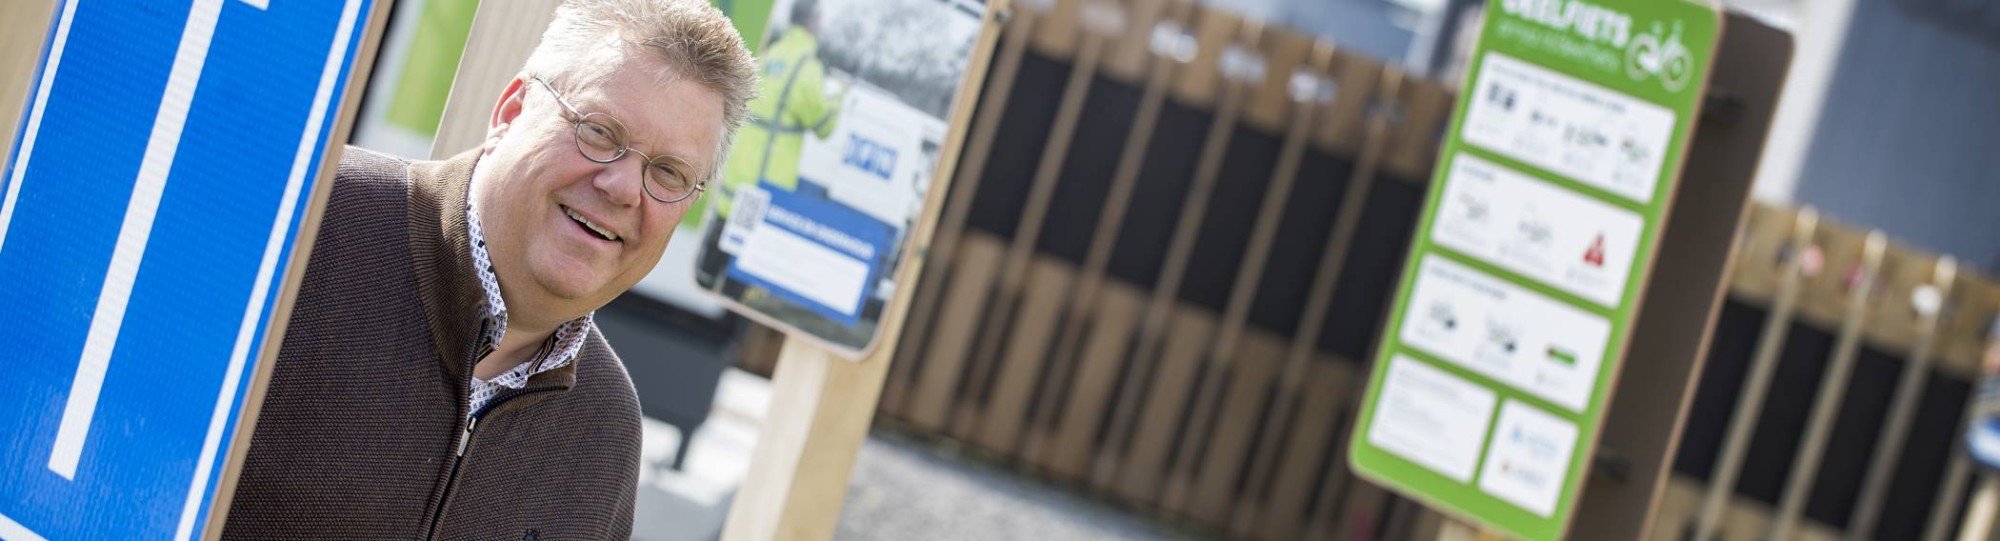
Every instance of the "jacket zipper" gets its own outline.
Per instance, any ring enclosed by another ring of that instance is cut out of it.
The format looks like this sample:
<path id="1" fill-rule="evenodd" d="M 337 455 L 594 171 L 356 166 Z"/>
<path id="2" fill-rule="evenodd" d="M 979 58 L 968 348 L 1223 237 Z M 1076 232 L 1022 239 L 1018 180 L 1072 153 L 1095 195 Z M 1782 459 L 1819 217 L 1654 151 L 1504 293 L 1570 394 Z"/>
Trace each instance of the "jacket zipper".
<path id="1" fill-rule="evenodd" d="M 539 387 L 512 391 L 494 396 L 487 404 L 470 416 L 464 429 L 461 433 L 456 446 L 452 464 L 447 477 L 444 491 L 440 498 L 435 514 L 431 518 L 426 540 L 436 539 L 441 527 L 470 445 L 476 427 L 483 416 L 508 401 L 521 396 L 542 392 L 558 390 L 558 387 Z"/>

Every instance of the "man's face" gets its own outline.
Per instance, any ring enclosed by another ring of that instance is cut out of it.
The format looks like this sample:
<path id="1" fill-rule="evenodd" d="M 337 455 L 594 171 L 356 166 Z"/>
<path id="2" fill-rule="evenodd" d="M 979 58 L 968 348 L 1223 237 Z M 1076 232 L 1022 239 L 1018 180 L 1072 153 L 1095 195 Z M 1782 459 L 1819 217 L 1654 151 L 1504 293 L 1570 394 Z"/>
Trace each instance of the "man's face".
<path id="1" fill-rule="evenodd" d="M 548 324 L 578 317 L 605 304 L 646 275 L 659 260 L 677 224 L 695 198 L 667 203 L 649 197 L 644 188 L 643 158 L 632 152 L 611 163 L 596 163 L 579 152 L 572 119 L 548 87 L 523 77 L 513 80 L 496 107 L 482 158 L 476 166 L 470 194 L 480 215 L 483 233 L 511 312 Z M 577 63 L 579 72 L 565 79 L 547 79 L 579 113 L 609 115 L 626 129 L 621 141 L 647 156 L 673 155 L 686 163 L 689 178 L 700 178 L 713 169 L 714 151 L 723 126 L 723 101 L 717 93 L 683 77 L 662 85 L 663 66 L 640 52 L 611 50 Z M 587 227 L 578 217 L 615 237 L 608 239 Z"/>

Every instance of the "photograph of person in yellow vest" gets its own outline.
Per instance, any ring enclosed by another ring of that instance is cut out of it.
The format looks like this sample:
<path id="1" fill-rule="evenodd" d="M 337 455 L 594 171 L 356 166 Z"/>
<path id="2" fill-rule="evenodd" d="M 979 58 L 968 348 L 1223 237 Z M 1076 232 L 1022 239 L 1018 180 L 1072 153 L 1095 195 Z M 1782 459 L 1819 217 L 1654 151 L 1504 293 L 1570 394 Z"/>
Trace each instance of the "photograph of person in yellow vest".
<path id="1" fill-rule="evenodd" d="M 858 352 L 870 343 L 881 308 L 894 288 L 892 277 L 905 235 L 920 210 L 948 130 L 947 115 L 963 81 L 985 9 L 977 0 L 778 0 L 767 8 L 772 17 L 766 26 L 737 22 L 740 31 L 759 31 L 765 38 L 757 54 L 761 73 L 760 92 L 715 185 L 697 212 L 708 216 L 695 275 L 699 286 L 769 324 L 794 327 L 844 351 Z"/>

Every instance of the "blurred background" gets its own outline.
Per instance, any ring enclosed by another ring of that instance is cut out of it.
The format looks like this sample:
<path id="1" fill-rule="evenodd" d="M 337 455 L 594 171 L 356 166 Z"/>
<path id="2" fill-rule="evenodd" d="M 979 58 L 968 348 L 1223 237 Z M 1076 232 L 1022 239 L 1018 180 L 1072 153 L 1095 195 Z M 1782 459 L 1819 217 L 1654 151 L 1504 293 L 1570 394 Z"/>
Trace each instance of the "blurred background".
<path id="1" fill-rule="evenodd" d="M 1083 22 L 1082 0 L 1019 1 L 978 100 L 970 145 L 961 156 L 938 239 L 841 513 L 837 539 L 1436 539 L 1451 535 L 1447 519 L 1353 477 L 1343 457 L 1357 400 L 1436 160 L 1437 145 L 1484 0 L 1116 0 L 1117 24 Z M 1796 539 L 1980 539 L 2000 502 L 2000 486 L 1962 450 L 2000 299 L 2000 0 L 1726 0 L 1730 12 L 1790 35 L 1790 59 L 1751 67 L 1786 74 L 1775 100 L 1711 103 L 1697 134 L 1734 129 L 1737 117 L 1754 118 L 1765 137 L 1730 140 L 1749 165 L 1717 170 L 1753 179 L 1754 202 L 1736 254 L 1685 426 L 1667 427 L 1671 473 L 1649 539 L 1683 539 L 1705 505 L 1719 501 L 1721 538 L 1760 539 L 1772 521 L 1797 521 Z M 655 273 L 596 317 L 632 374 L 648 418 L 636 540 L 716 539 L 757 444 L 782 335 L 730 314 L 693 285 L 693 259 L 704 224 L 690 219 Z M 439 131 L 458 77 L 483 66 L 460 65 L 477 19 L 515 30 L 498 34 L 531 45 L 548 16 L 532 9 L 484 10 L 477 0 L 397 0 L 351 143 L 410 157 L 450 155 L 470 139 Z M 1283 76 L 1226 84 L 1215 73 L 1223 41 L 1296 62 L 1315 42 L 1336 48 L 1330 111 L 1305 129 L 1304 154 L 1281 170 L 1279 156 L 1296 117 Z M 1258 228 L 1258 202 L 1285 168 L 1298 178 L 1276 225 Z M 1600 449 L 1589 485 L 1620 482 L 1621 449 Z M 1137 186 L 1118 212 L 1108 213 L 1117 170 L 1134 159 Z M 1182 63 L 1152 61 L 1180 35 L 1196 43 Z M 1197 159 L 1212 149 L 1222 159 L 1222 180 L 1197 178 Z M 39 2 L 5 2 L 0 17 L 41 17 Z M 40 35 L 0 35 L 0 48 L 36 48 Z M 1140 119 L 1153 122 L 1149 144 L 1127 151 Z M 1772 56 L 1725 45 L 1716 62 Z M 1252 264 L 1244 246 L 1261 235 L 1271 248 Z M 34 65 L 12 63 L 0 79 L 26 80 Z M 1186 197 L 1201 182 L 1222 183 L 1208 199 Z M 1063 122 L 1057 111 L 1079 99 L 1079 115 Z M 1035 173 L 1048 159 L 1062 160 L 1053 176 Z M 1873 237 L 1888 244 L 1878 257 L 1865 248 Z M 19 95 L 0 95 L 0 107 L 19 107 Z M 755 42 L 764 30 L 738 21 Z M 1819 466 L 1795 472 L 1806 455 Z"/>

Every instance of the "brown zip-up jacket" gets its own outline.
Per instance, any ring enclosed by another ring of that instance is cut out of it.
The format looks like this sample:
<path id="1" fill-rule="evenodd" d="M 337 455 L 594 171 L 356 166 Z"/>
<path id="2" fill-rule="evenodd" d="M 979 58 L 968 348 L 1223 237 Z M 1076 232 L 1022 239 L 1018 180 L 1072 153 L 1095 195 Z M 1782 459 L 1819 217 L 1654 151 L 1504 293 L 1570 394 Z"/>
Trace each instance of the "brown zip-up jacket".
<path id="1" fill-rule="evenodd" d="M 473 271 L 464 209 L 476 151 L 442 162 L 410 162 L 350 147 L 342 158 L 224 525 L 223 538 L 250 540 L 321 539 L 557 540 L 630 538 L 639 462 L 640 410 L 626 370 L 594 328 L 573 363 L 532 376 L 524 389 L 504 392 L 468 420 L 468 387 L 472 365 L 493 347 L 481 337 L 485 296 Z"/>

